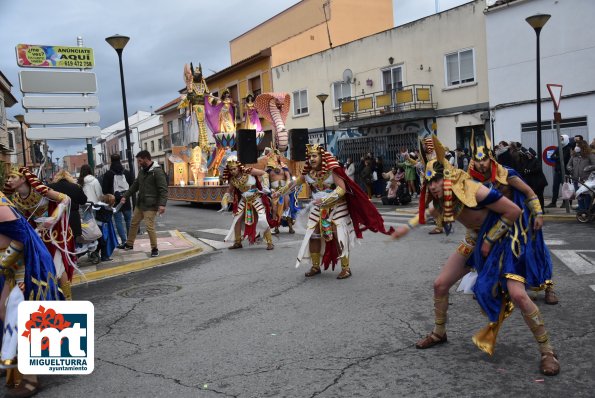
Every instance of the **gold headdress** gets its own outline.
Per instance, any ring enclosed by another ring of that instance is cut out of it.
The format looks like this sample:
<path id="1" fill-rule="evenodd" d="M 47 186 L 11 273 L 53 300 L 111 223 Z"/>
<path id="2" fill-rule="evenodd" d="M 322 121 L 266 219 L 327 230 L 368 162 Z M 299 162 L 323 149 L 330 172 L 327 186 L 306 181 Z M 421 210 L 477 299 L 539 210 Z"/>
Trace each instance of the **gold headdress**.
<path id="1" fill-rule="evenodd" d="M 485 138 L 485 146 L 476 146 L 474 134 L 474 130 L 472 130 L 471 141 L 470 141 L 472 156 L 469 166 L 469 173 L 475 180 L 483 181 L 488 179 L 492 182 L 497 181 L 507 186 L 508 170 L 499 164 L 496 159 L 493 150 L 491 141 L 487 132 L 484 132 Z M 475 161 L 481 161 L 487 158 L 491 159 L 490 175 L 486 177 L 478 172 L 475 168 Z"/>
<path id="2" fill-rule="evenodd" d="M 227 168 L 237 167 L 241 165 L 241 164 L 238 160 L 237 156 L 233 155 L 229 157 L 228 157 L 226 165 Z"/>
<path id="3" fill-rule="evenodd" d="M 318 144 L 306 144 L 306 153 L 307 157 L 314 154 L 320 154 L 322 158 L 322 171 L 326 171 L 331 170 L 340 166 L 337 160 L 330 152 L 326 151 L 324 147 Z M 306 175 L 312 170 L 312 166 L 310 164 L 309 159 L 307 159 L 305 167 L 302 171 L 302 175 Z"/>
<path id="4" fill-rule="evenodd" d="M 324 152 L 324 147 L 318 144 L 306 144 L 306 151 L 307 155 L 310 155 L 318 153 L 321 154 Z"/>
<path id="5" fill-rule="evenodd" d="M 470 141 L 472 156 L 473 159 L 479 161 L 485 160 L 487 156 L 488 157 L 493 160 L 497 160 L 494 157 L 491 141 L 487 133 L 488 132 L 484 132 L 485 138 L 485 146 L 476 146 L 474 134 L 474 130 L 472 130 L 471 141 Z"/>
<path id="6" fill-rule="evenodd" d="M 8 176 L 25 177 L 24 173 L 23 172 L 19 166 L 12 166 L 8 175 Z"/>

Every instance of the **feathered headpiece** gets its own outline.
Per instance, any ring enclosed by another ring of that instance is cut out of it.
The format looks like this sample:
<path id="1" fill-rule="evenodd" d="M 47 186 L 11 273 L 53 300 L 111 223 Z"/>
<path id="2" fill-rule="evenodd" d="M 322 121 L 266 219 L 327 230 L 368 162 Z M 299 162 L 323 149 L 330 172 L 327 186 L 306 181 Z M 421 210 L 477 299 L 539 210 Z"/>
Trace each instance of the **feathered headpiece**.
<path id="1" fill-rule="evenodd" d="M 484 132 L 485 138 L 485 146 L 477 146 L 475 141 L 474 130 L 472 130 L 471 141 L 470 141 L 472 157 L 468 168 L 470 176 L 479 181 L 489 180 L 493 183 L 496 181 L 507 184 L 508 171 L 499 164 L 494 154 L 491 141 L 487 132 Z M 475 161 L 482 161 L 488 158 L 492 160 L 489 177 L 486 177 L 475 169 Z"/>
<path id="2" fill-rule="evenodd" d="M 250 169 L 245 168 L 243 164 L 239 161 L 236 155 L 232 155 L 227 158 L 226 163 L 226 164 L 223 171 L 222 178 L 224 181 L 228 181 L 231 177 L 230 169 L 235 167 L 239 168 L 240 172 L 243 173 L 249 170 Z"/>

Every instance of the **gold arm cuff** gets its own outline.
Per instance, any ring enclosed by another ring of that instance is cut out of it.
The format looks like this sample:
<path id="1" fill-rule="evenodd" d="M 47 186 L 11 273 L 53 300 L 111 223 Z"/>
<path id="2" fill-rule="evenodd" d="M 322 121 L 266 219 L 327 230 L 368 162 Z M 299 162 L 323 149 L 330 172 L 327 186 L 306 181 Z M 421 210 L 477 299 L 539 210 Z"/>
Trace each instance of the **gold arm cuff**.
<path id="1" fill-rule="evenodd" d="M 489 231 L 486 235 L 485 239 L 492 244 L 508 233 L 514 223 L 504 217 L 500 217 L 500 218 Z"/>
<path id="2" fill-rule="evenodd" d="M 536 217 L 540 215 L 543 215 L 543 211 L 540 204 L 539 200 L 536 196 L 527 200 L 527 206 L 531 211 L 532 215 Z"/>
<path id="3" fill-rule="evenodd" d="M 419 214 L 418 214 L 413 217 L 407 222 L 407 226 L 410 230 L 414 228 L 419 225 Z"/>
<path id="4" fill-rule="evenodd" d="M 322 200 L 320 207 L 331 207 L 337 203 L 345 194 L 346 193 L 344 189 L 338 186 L 337 186 L 334 191 L 329 194 L 324 200 Z"/>

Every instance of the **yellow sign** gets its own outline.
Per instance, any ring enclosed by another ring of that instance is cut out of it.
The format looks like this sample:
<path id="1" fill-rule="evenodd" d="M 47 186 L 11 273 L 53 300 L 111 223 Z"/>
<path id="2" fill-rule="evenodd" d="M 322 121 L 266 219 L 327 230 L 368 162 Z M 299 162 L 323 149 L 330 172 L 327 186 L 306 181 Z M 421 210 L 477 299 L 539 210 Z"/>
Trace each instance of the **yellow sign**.
<path id="1" fill-rule="evenodd" d="M 59 68 L 65 68 L 82 69 L 93 68 L 94 64 L 94 58 L 93 49 L 89 48 L 81 47 L 53 46 L 22 44 L 16 45 L 17 60 L 17 64 L 22 67 Z"/>

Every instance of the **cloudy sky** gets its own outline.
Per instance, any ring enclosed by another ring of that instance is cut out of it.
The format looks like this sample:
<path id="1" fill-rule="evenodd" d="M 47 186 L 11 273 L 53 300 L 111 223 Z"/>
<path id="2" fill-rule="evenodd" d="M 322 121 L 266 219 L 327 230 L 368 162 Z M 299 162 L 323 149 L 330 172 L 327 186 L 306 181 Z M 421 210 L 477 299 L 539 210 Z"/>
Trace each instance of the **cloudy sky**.
<path id="1" fill-rule="evenodd" d="M 229 41 L 294 4 L 300 0 L 231 0 L 223 1 L 173 0 L 90 0 L 83 1 L 64 0 L 0 0 L 0 69 L 13 85 L 13 94 L 20 100 L 15 48 L 18 43 L 75 46 L 77 36 L 83 37 L 85 47 L 93 48 L 95 56 L 95 71 L 98 80 L 101 122 L 101 128 L 123 119 L 117 54 L 103 39 L 116 33 L 132 37 L 124 51 L 123 58 L 129 116 L 136 111 L 156 109 L 176 97 L 178 89 L 183 88 L 182 71 L 184 63 L 201 61 L 206 76 L 230 65 Z M 437 0 L 394 0 L 395 26 L 435 13 Z M 54 156 L 62 157 L 66 154 L 73 154 L 85 148 L 84 140 L 53 140 L 48 144 L 55 149 Z M 469 0 L 438 0 L 439 10 L 445 10 Z M 24 112 L 19 103 L 7 109 L 9 118 Z"/>

